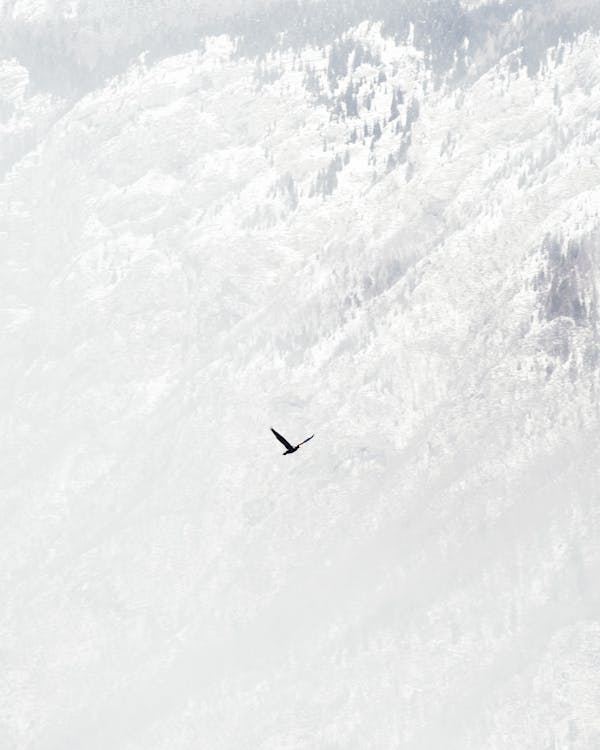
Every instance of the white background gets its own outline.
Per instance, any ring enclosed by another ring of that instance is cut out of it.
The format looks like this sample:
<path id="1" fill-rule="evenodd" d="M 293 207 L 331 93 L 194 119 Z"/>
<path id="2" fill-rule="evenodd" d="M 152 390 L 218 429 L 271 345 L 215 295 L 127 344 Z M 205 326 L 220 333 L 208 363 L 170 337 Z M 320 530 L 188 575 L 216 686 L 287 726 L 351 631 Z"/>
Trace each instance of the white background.
<path id="1" fill-rule="evenodd" d="M 600 269 L 600 44 L 595 3 L 488 3 L 489 16 L 449 2 L 452 35 L 467 18 L 466 35 L 440 71 L 425 41 L 443 8 L 421 2 L 396 38 L 370 15 L 325 40 L 243 55 L 227 32 L 180 42 L 187 17 L 209 23 L 228 9 L 188 4 L 47 3 L 5 1 L 0 69 L 0 432 L 2 443 L 0 470 L 0 746 L 8 750 L 353 749 L 591 749 L 600 747 L 600 494 L 598 285 Z M 295 443 L 314 433 L 316 438 L 285 459 L 270 426 Z M 342 71 L 328 78 L 333 44 L 345 41 Z M 357 115 L 346 112 L 343 96 L 354 85 Z M 354 67 L 357 44 L 371 56 Z M 389 119 L 395 90 L 399 115 Z"/>

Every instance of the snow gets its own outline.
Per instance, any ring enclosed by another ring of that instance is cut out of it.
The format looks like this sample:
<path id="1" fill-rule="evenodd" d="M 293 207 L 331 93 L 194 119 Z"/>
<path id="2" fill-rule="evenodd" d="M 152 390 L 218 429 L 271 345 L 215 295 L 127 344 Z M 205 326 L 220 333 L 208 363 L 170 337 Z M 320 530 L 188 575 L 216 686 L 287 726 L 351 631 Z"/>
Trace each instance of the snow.
<path id="1" fill-rule="evenodd" d="M 327 75 L 334 45 L 273 49 L 261 60 L 240 57 L 226 32 L 205 38 L 199 48 L 148 59 L 140 48 L 122 71 L 81 91 L 50 92 L 13 56 L 0 62 L 0 97 L 13 109 L 3 121 L 5 170 L 0 182 L 2 447 L 0 576 L 6 601 L 0 619 L 2 666 L 0 744 L 8 749 L 367 748 L 593 748 L 599 745 L 600 487 L 598 312 L 600 201 L 598 32 L 592 27 L 548 49 L 535 73 L 506 42 L 512 17 L 496 33 L 497 57 L 460 42 L 470 57 L 465 76 L 436 80 L 412 26 L 394 40 L 380 23 L 360 23 L 334 42 L 370 50 L 372 59 L 336 77 Z M 316 435 L 293 456 L 283 458 L 270 426 L 295 442 Z M 355 83 L 356 116 L 348 115 L 343 98 Z M 403 91 L 397 119 L 389 119 L 393 91 Z M 121 11 L 105 5 L 96 12 L 111 24 Z M 73 24 L 84 5 L 68 3 Z M 167 13 L 153 4 L 150 21 Z"/>

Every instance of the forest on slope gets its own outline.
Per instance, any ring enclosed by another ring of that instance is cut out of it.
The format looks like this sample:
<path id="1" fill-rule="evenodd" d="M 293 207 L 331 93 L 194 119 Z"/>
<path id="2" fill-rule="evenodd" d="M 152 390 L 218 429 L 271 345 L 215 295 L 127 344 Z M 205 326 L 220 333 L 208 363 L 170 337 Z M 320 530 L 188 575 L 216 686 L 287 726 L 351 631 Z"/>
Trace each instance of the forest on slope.
<path id="1" fill-rule="evenodd" d="M 5 680 L 0 687 L 0 744 L 7 748 L 366 748 L 595 748 L 600 741 L 598 670 L 600 661 L 599 366 L 600 178 L 600 13 L 594 2 L 381 2 L 280 2 L 214 6 L 204 3 L 24 2 L 3 2 L 0 38 L 0 237 L 2 430 L 0 579 L 7 596 L 0 623 Z M 296 443 L 314 432 L 315 439 L 285 459 L 270 426 Z"/>

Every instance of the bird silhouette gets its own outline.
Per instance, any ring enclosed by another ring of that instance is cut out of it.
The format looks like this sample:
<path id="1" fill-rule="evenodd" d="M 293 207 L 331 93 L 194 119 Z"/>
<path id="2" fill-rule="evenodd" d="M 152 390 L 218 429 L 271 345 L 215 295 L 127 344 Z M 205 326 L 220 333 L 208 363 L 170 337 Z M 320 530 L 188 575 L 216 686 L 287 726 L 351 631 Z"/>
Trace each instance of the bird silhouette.
<path id="1" fill-rule="evenodd" d="M 314 437 L 314 434 L 309 437 L 294 447 L 281 435 L 272 428 L 271 430 L 277 439 L 286 447 L 286 451 L 281 455 L 286 455 L 294 452 L 298 450 L 301 445 L 307 442 Z"/>

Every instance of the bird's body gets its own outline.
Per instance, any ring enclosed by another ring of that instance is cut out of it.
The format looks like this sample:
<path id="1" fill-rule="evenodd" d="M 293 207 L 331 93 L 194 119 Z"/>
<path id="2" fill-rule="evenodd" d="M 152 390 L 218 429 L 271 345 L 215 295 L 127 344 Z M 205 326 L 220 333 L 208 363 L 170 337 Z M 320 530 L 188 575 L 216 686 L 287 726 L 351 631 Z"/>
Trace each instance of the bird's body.
<path id="1" fill-rule="evenodd" d="M 281 455 L 287 455 L 297 451 L 301 445 L 307 442 L 314 437 L 314 434 L 300 443 L 298 445 L 294 446 L 287 441 L 284 437 L 271 428 L 271 430 L 277 439 L 286 447 L 286 451 Z"/>

